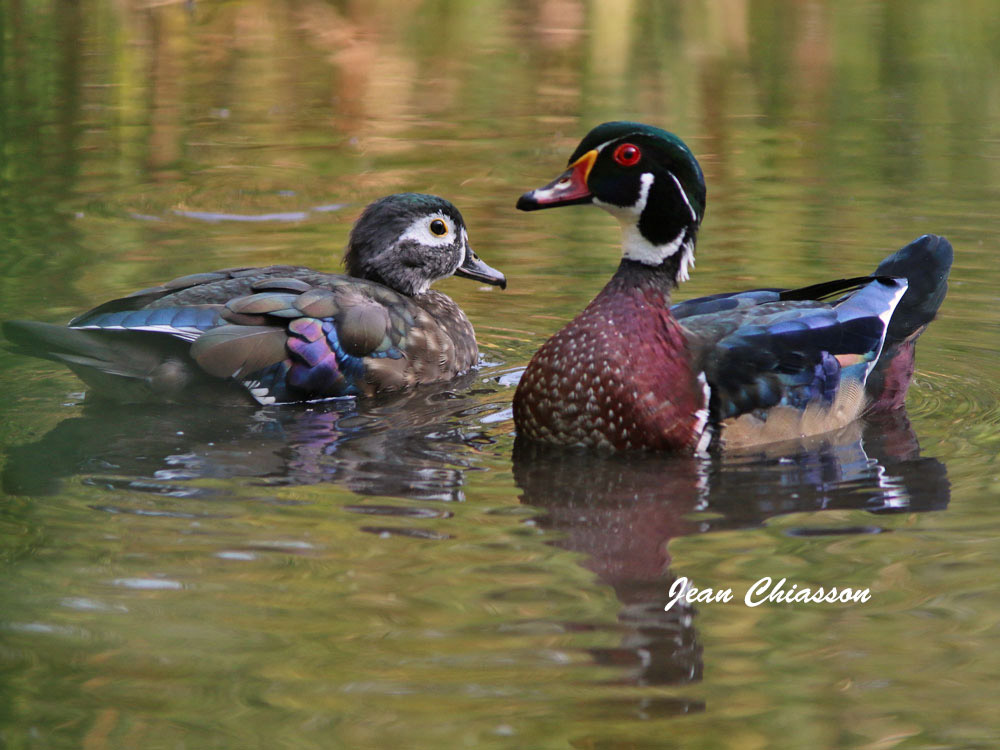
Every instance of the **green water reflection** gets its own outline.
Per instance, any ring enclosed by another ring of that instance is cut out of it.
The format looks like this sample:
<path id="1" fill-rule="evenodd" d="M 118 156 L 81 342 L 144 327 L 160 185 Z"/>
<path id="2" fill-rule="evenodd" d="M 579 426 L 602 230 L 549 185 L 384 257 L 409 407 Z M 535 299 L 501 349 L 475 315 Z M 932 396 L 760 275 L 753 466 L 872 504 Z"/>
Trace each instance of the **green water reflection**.
<path id="1" fill-rule="evenodd" d="M 334 270 L 361 205 L 400 189 L 439 193 L 461 207 L 477 250 L 511 279 L 506 293 L 455 280 L 442 285 L 474 320 L 488 365 L 480 375 L 402 403 L 233 414 L 84 409 L 71 374 L 0 352 L 4 494 L 0 518 L 0 744 L 13 748 L 449 747 L 574 748 L 995 748 L 1000 729 L 992 697 L 1000 668 L 997 589 L 1000 426 L 997 383 L 1000 184 L 1000 16 L 991 2 L 525 0 L 126 2 L 9 0 L 0 8 L 0 317 L 62 321 L 100 301 L 185 273 L 227 266 L 295 262 Z M 705 166 L 709 194 L 696 271 L 681 296 L 866 273 L 888 252 L 924 232 L 944 233 L 957 249 L 949 299 L 920 344 L 909 420 L 808 450 L 796 466 L 768 458 L 707 468 L 690 461 L 542 464 L 512 454 L 509 379 L 550 333 L 594 296 L 615 265 L 618 228 L 602 213 L 581 208 L 528 216 L 512 210 L 517 194 L 550 178 L 592 124 L 620 117 L 648 121 L 680 133 Z M 808 584 L 871 586 L 873 601 L 852 607 L 701 605 L 678 620 L 660 611 L 673 578 L 740 591 L 765 574 Z M 204 213 L 285 219 L 204 221 Z"/>

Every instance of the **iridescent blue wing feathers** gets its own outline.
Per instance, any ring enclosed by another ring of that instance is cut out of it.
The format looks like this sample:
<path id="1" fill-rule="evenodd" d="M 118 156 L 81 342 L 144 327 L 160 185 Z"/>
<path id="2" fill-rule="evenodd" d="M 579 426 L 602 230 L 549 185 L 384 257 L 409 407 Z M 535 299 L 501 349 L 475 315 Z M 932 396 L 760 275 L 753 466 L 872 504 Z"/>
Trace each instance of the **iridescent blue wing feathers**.
<path id="1" fill-rule="evenodd" d="M 718 421 L 780 405 L 802 408 L 813 402 L 832 403 L 845 378 L 863 385 L 882 348 L 887 323 L 907 286 L 903 279 L 867 278 L 868 284 L 832 305 L 814 301 L 778 300 L 732 306 L 728 311 L 687 315 L 683 320 L 712 390 L 714 416 Z M 758 301 L 776 294 L 771 289 L 736 302 Z M 719 299 L 701 308 L 718 306 Z"/>

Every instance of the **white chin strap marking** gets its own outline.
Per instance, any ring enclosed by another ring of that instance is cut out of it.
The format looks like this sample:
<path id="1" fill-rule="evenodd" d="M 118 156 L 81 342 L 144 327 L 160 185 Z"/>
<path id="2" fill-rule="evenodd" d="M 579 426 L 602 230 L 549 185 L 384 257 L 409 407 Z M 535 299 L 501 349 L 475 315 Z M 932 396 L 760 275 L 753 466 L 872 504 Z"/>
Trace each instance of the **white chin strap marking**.
<path id="1" fill-rule="evenodd" d="M 641 234 L 637 223 L 619 219 L 622 226 L 623 238 L 623 257 L 627 259 L 640 262 L 647 265 L 658 266 L 681 249 L 686 234 L 683 230 L 674 240 L 662 245 L 655 245 L 651 243 Z"/>
<path id="2" fill-rule="evenodd" d="M 664 245 L 654 245 L 641 234 L 638 225 L 639 218 L 646 207 L 650 191 L 656 177 L 651 172 L 641 174 L 639 197 L 633 205 L 621 207 L 595 199 L 594 203 L 605 209 L 619 220 L 623 234 L 623 258 L 649 265 L 660 265 L 665 259 L 678 251 L 684 238 L 683 231 L 674 240 Z"/>
<path id="3" fill-rule="evenodd" d="M 609 212 L 619 220 L 623 234 L 623 258 L 654 266 L 660 265 L 668 258 L 678 252 L 682 252 L 677 274 L 677 283 L 688 281 L 690 270 L 694 265 L 694 241 L 685 228 L 672 240 L 666 244 L 654 245 L 639 232 L 638 219 L 646 207 L 650 191 L 655 179 L 653 174 L 648 172 L 641 175 L 639 197 L 633 205 L 624 207 L 611 204 L 595 199 L 594 203 Z M 693 222 L 697 222 L 697 215 L 679 181 L 673 174 L 669 173 L 691 215 Z"/>
<path id="4" fill-rule="evenodd" d="M 617 218 L 621 222 L 637 223 L 638 218 L 646 207 L 650 190 L 656 177 L 651 173 L 647 172 L 640 175 L 640 190 L 638 199 L 634 204 L 627 206 L 621 206 L 605 202 L 595 197 L 593 203 L 607 211 Z"/>

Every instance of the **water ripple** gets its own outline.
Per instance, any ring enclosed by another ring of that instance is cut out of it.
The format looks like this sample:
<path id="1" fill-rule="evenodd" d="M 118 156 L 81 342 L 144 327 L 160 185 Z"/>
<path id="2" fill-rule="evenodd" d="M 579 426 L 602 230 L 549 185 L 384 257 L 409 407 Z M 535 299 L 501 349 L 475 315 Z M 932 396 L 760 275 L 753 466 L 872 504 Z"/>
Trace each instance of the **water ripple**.
<path id="1" fill-rule="evenodd" d="M 404 527 L 392 527 L 384 526 L 380 527 L 364 526 L 359 529 L 367 533 L 374 534 L 382 538 L 388 538 L 394 536 L 399 536 L 417 539 L 432 540 L 438 541 L 450 539 L 450 535 L 429 530 Z"/>
<path id="2" fill-rule="evenodd" d="M 979 424 L 1000 425 L 1000 387 L 996 382 L 953 373 L 919 371 L 917 375 L 917 381 L 910 391 L 907 403 L 907 410 L 911 417 L 930 416 L 945 413 L 958 422 L 969 417 Z"/>
<path id="3" fill-rule="evenodd" d="M 343 508 L 350 512 L 364 514 L 416 518 L 451 518 L 452 513 L 435 509 L 418 507 L 412 508 L 408 507 L 385 505 L 348 505 Z"/>

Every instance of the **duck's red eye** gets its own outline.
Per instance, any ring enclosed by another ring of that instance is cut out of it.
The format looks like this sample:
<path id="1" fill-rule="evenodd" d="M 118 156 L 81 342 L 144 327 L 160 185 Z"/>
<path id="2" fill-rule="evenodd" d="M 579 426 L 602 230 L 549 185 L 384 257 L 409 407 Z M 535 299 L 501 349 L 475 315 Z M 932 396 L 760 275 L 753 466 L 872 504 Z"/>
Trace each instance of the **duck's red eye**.
<path id="1" fill-rule="evenodd" d="M 633 144 L 629 143 L 625 143 L 618 146 L 613 153 L 613 157 L 616 162 L 623 166 L 630 167 L 638 163 L 641 157 L 641 152 L 639 148 Z"/>

